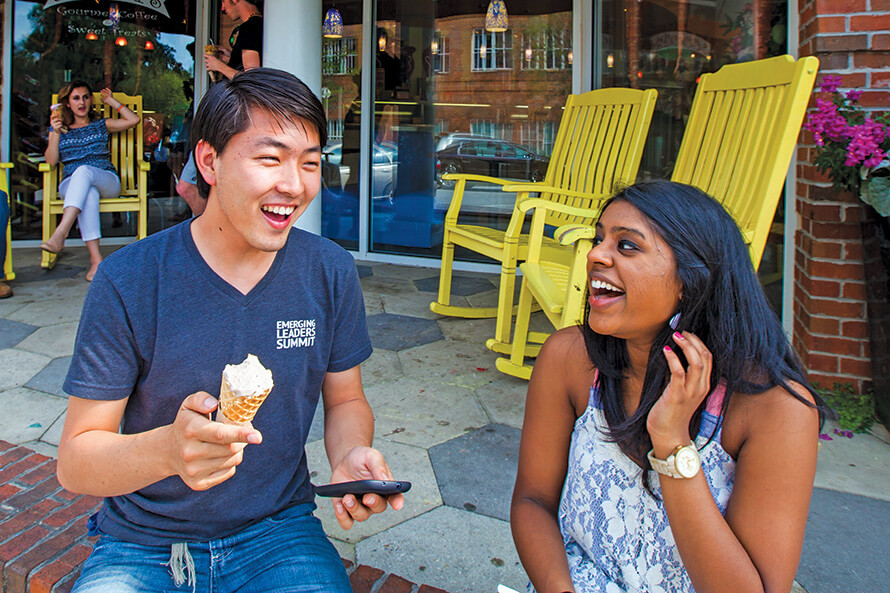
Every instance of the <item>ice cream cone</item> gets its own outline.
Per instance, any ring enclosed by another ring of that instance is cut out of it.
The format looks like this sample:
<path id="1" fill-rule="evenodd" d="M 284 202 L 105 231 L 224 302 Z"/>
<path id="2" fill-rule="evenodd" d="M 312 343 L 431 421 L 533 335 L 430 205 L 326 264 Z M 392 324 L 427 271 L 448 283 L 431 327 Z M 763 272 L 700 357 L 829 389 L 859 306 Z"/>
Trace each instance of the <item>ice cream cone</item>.
<path id="1" fill-rule="evenodd" d="M 256 413 L 264 401 L 271 391 L 271 388 L 255 396 L 241 397 L 234 395 L 224 378 L 221 387 L 219 402 L 219 407 L 225 417 L 232 422 L 241 423 L 251 422 Z"/>
<path id="2" fill-rule="evenodd" d="M 241 424 L 250 422 L 271 391 L 274 385 L 271 372 L 262 365 L 254 355 L 250 354 L 240 365 L 227 365 L 223 373 L 219 399 L 219 410 L 224 418 L 217 414 L 217 420 Z"/>
<path id="3" fill-rule="evenodd" d="M 60 112 L 62 108 L 62 103 L 56 103 L 52 105 L 51 106 L 51 111 L 54 113 Z M 67 127 L 63 124 L 60 128 L 60 132 L 64 134 L 68 132 L 68 131 Z"/>

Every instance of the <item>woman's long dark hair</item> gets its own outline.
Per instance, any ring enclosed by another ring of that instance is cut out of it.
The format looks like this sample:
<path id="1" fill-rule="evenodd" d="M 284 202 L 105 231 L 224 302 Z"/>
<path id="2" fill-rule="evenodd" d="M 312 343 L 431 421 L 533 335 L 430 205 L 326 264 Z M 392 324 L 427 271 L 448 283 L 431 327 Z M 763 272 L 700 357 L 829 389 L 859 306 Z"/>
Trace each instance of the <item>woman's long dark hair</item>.
<path id="1" fill-rule="evenodd" d="M 606 203 L 603 212 L 614 202 L 623 201 L 638 209 L 673 252 L 682 289 L 677 331 L 687 330 L 699 336 L 713 355 L 711 391 L 723 380 L 727 395 L 722 403 L 724 414 L 733 393 L 759 393 L 779 385 L 808 406 L 814 407 L 789 386 L 790 380 L 799 383 L 812 393 L 822 423 L 828 410 L 823 400 L 809 384 L 801 363 L 787 340 L 781 323 L 769 305 L 751 262 L 749 251 L 734 220 L 717 201 L 693 186 L 665 181 L 654 181 L 632 185 L 620 191 Z M 673 330 L 666 324 L 651 347 L 639 407 L 629 418 L 624 407 L 621 387 L 629 359 L 624 339 L 597 334 L 584 322 L 582 330 L 588 355 L 598 374 L 598 386 L 609 435 L 630 458 L 643 462 L 652 444 L 646 426 L 647 416 L 669 382 L 670 374 L 662 349 L 669 344 Z M 691 420 L 690 433 L 698 433 L 706 398 Z"/>
<path id="2" fill-rule="evenodd" d="M 58 102 L 62 104 L 61 113 L 62 122 L 66 126 L 71 126 L 74 122 L 74 116 L 68 104 L 68 100 L 72 92 L 77 88 L 86 88 L 89 94 L 92 95 L 93 91 L 91 86 L 83 80 L 73 80 L 62 87 L 58 94 Z M 98 118 L 98 115 L 94 109 L 90 109 L 88 113 L 89 120 L 92 121 Z"/>

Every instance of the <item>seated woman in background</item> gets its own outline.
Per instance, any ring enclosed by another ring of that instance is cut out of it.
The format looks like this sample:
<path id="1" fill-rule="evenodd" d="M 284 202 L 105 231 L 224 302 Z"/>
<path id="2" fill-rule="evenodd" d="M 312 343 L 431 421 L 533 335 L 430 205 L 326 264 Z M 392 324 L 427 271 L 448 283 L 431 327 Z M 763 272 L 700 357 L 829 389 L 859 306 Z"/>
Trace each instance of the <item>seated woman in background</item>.
<path id="1" fill-rule="evenodd" d="M 47 163 L 54 165 L 60 162 L 64 163 L 63 177 L 59 185 L 59 193 L 64 201 L 64 210 L 58 225 L 49 239 L 40 246 L 43 250 L 56 254 L 62 251 L 68 234 L 76 219 L 90 256 L 90 267 L 86 275 L 86 280 L 91 281 L 102 258 L 99 248 L 100 228 L 99 198 L 114 198 L 120 196 L 121 184 L 118 174 L 110 160 L 108 132 L 120 132 L 139 124 L 139 115 L 113 98 L 111 90 L 106 88 L 101 91 L 102 101 L 120 113 L 121 119 L 98 119 L 93 109 L 92 90 L 86 82 L 72 81 L 60 90 L 57 103 L 51 111 L 49 137 L 45 157 Z"/>
<path id="2" fill-rule="evenodd" d="M 790 591 L 799 562 L 815 472 L 819 430 L 826 413 L 825 404 L 807 382 L 805 374 L 763 292 L 736 223 L 717 202 L 694 187 L 668 182 L 651 182 L 630 186 L 608 201 L 596 225 L 596 237 L 588 257 L 589 316 L 584 326 L 564 329 L 550 336 L 539 355 L 529 385 L 511 517 L 514 540 L 533 588 L 540 592 L 661 592 Z"/>

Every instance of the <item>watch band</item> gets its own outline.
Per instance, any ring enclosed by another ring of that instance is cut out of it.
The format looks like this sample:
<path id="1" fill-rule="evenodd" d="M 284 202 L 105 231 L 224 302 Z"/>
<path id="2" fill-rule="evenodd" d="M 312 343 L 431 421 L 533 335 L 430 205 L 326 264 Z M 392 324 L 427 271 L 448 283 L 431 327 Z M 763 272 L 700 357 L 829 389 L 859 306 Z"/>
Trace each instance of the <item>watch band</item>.
<path id="1" fill-rule="evenodd" d="M 700 457 L 697 450 L 693 444 L 677 446 L 665 460 L 658 459 L 654 455 L 654 449 L 650 450 L 647 457 L 653 470 L 660 474 L 679 479 L 688 479 L 693 477 L 699 472 L 701 464 Z"/>

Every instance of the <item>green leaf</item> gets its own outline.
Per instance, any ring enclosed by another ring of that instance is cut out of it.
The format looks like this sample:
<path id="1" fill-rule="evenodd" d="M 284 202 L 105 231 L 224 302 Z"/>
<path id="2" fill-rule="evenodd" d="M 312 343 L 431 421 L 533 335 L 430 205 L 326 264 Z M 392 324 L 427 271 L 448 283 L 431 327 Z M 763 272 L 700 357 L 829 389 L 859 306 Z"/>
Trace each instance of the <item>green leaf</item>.
<path id="1" fill-rule="evenodd" d="M 861 186 L 860 198 L 866 203 L 871 205 L 881 216 L 885 217 L 890 216 L 890 178 L 884 177 L 876 177 L 862 183 Z"/>

